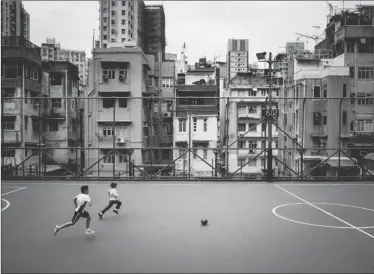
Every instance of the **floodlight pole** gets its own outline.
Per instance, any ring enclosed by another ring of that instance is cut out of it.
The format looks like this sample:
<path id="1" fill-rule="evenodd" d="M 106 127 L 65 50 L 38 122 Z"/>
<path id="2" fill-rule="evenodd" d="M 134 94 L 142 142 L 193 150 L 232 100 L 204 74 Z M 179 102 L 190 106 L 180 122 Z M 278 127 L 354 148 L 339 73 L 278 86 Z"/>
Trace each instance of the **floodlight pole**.
<path id="1" fill-rule="evenodd" d="M 267 181 L 272 183 L 273 179 L 273 167 L 272 162 L 273 164 L 272 144 L 272 122 L 268 121 L 268 142 L 267 169 Z M 272 107 L 272 62 L 273 64 L 272 58 L 272 54 L 270 51 L 269 56 L 269 61 L 268 59 L 269 68 L 269 97 L 268 95 L 269 101 L 268 99 L 269 107 L 269 111 L 271 111 Z M 269 115 L 268 119 L 271 119 Z"/>

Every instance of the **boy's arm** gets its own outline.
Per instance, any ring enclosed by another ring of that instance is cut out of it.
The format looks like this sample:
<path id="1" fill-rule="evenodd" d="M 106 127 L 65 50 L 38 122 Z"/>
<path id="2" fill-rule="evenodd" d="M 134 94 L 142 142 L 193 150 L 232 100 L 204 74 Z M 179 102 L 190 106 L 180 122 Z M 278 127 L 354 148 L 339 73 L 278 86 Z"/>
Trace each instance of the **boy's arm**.
<path id="1" fill-rule="evenodd" d="M 89 206 L 92 206 L 92 201 L 90 197 L 89 198 L 88 202 Z"/>
<path id="2" fill-rule="evenodd" d="M 77 197 L 74 197 L 73 201 L 75 206 L 76 208 L 77 206 Z"/>

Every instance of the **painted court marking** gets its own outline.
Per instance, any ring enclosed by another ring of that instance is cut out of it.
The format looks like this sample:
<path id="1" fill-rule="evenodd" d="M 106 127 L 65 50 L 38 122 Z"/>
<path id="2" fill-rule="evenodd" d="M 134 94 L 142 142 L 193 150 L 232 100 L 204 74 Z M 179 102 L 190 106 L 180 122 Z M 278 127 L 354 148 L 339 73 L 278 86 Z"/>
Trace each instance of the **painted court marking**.
<path id="1" fill-rule="evenodd" d="M 374 236 L 359 228 L 349 223 L 334 215 L 307 201 L 292 193 L 291 192 L 284 189 L 276 184 L 275 185 L 276 187 L 285 192 L 291 195 L 296 198 L 305 203 L 330 216 L 351 227 L 368 236 L 373 239 L 374 239 Z"/>
<path id="2" fill-rule="evenodd" d="M 15 188 L 17 189 L 4 193 L 2 193 L 1 196 L 7 195 L 21 190 L 26 189 L 26 187 L 17 187 L 19 188 L 13 187 L 5 187 L 8 188 Z M 10 203 L 8 200 L 2 198 L 1 200 L 5 202 L 6 204 L 6 206 L 0 210 L 2 211 L 6 210 L 8 207 L 9 209 Z"/>
<path id="3" fill-rule="evenodd" d="M 274 208 L 272 211 L 274 215 L 282 219 L 292 222 L 305 225 L 319 227 L 329 228 L 348 229 L 354 229 L 353 227 L 345 226 L 334 226 L 322 225 L 310 223 L 303 222 L 287 218 L 283 216 L 278 213 L 277 212 L 278 209 L 283 207 L 299 205 L 308 205 L 305 203 L 289 203 L 291 204 L 286 204 L 280 205 Z M 314 205 L 333 205 L 338 206 L 355 208 L 364 210 L 374 212 L 374 210 L 362 207 L 341 204 L 329 203 L 314 203 Z M 356 228 L 365 229 L 369 229 L 374 228 L 374 224 L 373 226 L 362 227 L 358 227 Z"/>

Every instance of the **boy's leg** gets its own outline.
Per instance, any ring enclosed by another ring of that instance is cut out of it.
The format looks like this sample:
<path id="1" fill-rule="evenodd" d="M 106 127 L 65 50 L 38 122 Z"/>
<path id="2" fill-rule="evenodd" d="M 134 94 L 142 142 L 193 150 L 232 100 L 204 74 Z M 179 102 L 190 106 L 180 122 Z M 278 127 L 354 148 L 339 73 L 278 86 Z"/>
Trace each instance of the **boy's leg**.
<path id="1" fill-rule="evenodd" d="M 113 206 L 113 201 L 110 201 L 107 207 L 105 208 L 100 212 L 101 214 L 102 215 Z"/>
<path id="2" fill-rule="evenodd" d="M 74 212 L 74 214 L 71 222 L 68 222 L 60 226 L 56 226 L 55 231 L 55 236 L 59 230 L 66 228 L 73 225 L 77 222 L 80 217 L 80 214 L 78 212 Z"/>
<path id="3" fill-rule="evenodd" d="M 118 201 L 118 200 L 114 202 L 116 204 L 116 208 L 112 211 L 115 212 L 116 214 L 120 214 L 119 213 L 118 211 L 121 206 L 122 202 L 121 204 L 121 201 Z"/>

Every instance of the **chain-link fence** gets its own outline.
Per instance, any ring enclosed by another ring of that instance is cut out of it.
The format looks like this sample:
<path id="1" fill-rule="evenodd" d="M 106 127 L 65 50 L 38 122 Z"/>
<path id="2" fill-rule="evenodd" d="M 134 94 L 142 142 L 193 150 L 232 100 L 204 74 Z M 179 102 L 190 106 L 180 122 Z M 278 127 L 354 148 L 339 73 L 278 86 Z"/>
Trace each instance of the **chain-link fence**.
<path id="1" fill-rule="evenodd" d="M 88 97 L 84 98 L 58 97 L 11 97 L 4 93 L 2 99 L 2 179 L 38 179 L 127 180 L 221 180 L 225 181 L 296 180 L 374 180 L 374 98 L 369 96 L 357 98 L 273 98 L 271 111 L 266 97 L 251 98 L 247 97 L 224 98 L 214 97 L 180 97 L 160 98 L 151 96 L 143 97 Z"/>

